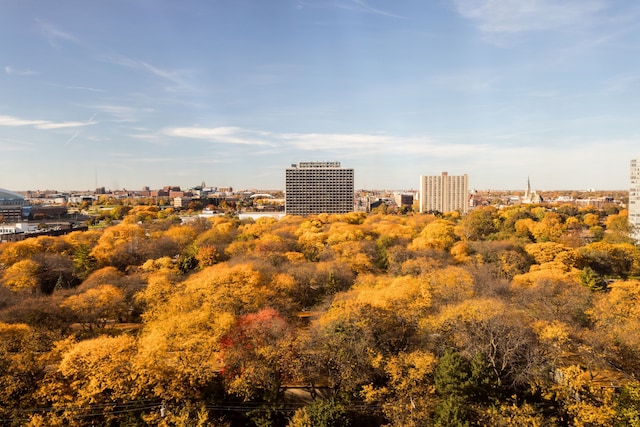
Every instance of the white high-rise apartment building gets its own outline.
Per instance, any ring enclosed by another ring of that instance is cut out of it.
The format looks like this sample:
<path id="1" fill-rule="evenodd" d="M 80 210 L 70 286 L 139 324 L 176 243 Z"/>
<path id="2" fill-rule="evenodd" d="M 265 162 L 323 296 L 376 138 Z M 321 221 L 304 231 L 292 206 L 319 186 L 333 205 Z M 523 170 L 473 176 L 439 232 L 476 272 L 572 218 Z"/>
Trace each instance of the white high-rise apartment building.
<path id="1" fill-rule="evenodd" d="M 628 217 L 629 225 L 632 227 L 631 236 L 640 242 L 640 159 L 633 159 L 630 163 L 630 187 L 629 194 Z"/>
<path id="2" fill-rule="evenodd" d="M 340 162 L 301 162 L 297 164 L 292 164 L 286 171 L 285 200 L 285 213 L 293 215 L 304 215 L 326 213 L 346 213 L 354 211 L 354 170 L 341 167 Z"/>
<path id="3" fill-rule="evenodd" d="M 469 205 L 468 176 L 467 174 L 459 176 L 451 176 L 446 172 L 442 172 L 441 176 L 420 176 L 420 191 L 419 200 L 421 213 L 432 211 L 444 213 L 454 211 L 458 211 L 463 214 L 467 214 Z"/>

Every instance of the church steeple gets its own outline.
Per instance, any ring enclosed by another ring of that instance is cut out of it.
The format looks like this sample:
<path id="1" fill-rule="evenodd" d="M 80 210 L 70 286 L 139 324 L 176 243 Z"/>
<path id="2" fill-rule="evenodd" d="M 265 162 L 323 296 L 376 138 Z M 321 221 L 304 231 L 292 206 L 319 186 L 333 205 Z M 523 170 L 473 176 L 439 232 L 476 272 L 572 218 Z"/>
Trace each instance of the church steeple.
<path id="1" fill-rule="evenodd" d="M 530 181 L 530 177 L 528 177 L 527 180 L 527 187 L 525 191 L 525 193 L 522 199 L 522 203 L 528 204 L 535 203 L 540 203 L 544 200 L 543 199 L 539 194 L 538 196 L 537 191 L 532 191 L 531 188 Z"/>

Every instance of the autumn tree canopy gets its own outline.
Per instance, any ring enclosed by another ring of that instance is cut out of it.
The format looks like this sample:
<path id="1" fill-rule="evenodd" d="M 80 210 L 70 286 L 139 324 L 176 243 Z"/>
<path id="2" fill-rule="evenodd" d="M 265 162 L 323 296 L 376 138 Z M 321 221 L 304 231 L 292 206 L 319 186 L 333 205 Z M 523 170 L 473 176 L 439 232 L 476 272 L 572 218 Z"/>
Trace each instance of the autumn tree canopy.
<path id="1" fill-rule="evenodd" d="M 0 422 L 29 426 L 151 425 L 346 426 L 499 425 L 503 426 L 636 425 L 640 415 L 640 312 L 637 307 L 640 296 L 640 248 L 629 237 L 625 210 L 543 204 L 477 208 L 468 214 L 401 214 L 385 212 L 243 220 L 228 215 L 182 223 L 172 210 L 146 205 L 124 206 L 109 213 L 113 226 L 55 237 L 41 237 L 0 244 Z"/>

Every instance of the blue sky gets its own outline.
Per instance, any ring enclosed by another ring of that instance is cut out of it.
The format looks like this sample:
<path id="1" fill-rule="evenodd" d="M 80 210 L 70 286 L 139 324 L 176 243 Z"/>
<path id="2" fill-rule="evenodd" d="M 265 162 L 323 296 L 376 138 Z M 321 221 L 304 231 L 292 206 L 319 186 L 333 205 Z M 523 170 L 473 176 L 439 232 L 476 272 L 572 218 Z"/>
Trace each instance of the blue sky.
<path id="1" fill-rule="evenodd" d="M 29 189 L 81 190 L 104 186 L 111 189 L 194 185 L 229 186 L 239 189 L 283 189 L 285 167 L 301 161 L 336 161 L 355 169 L 357 189 L 417 189 L 419 175 L 468 174 L 472 189 L 523 189 L 529 176 L 535 189 L 628 189 L 629 160 L 640 156 L 640 4 L 635 0 L 187 0 L 0 0 L 0 187 L 17 191 Z"/>

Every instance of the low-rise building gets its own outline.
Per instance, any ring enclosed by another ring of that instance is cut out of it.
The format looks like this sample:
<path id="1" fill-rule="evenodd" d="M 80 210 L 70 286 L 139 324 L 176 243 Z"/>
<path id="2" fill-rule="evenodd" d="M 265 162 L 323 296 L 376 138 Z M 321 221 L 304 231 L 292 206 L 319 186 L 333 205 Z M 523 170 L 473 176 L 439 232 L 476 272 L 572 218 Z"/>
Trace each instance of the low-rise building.
<path id="1" fill-rule="evenodd" d="M 174 208 L 180 209 L 187 208 L 190 203 L 192 202 L 193 198 L 191 197 L 175 197 L 173 200 L 173 204 Z"/>
<path id="2" fill-rule="evenodd" d="M 0 223 L 8 223 L 19 222 L 28 218 L 31 213 L 31 208 L 29 200 L 28 202 L 22 195 L 4 189 L 0 189 Z"/>

